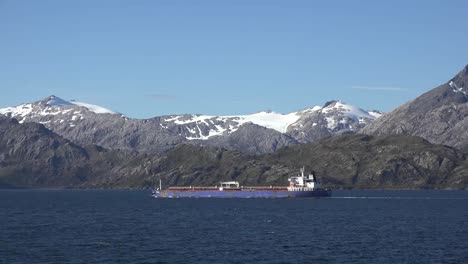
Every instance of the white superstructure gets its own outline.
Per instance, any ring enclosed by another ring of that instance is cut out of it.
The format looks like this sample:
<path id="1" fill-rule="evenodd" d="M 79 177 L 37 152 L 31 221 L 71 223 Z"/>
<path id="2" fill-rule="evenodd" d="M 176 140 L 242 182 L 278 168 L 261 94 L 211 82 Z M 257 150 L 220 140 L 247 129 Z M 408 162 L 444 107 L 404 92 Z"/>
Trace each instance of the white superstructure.
<path id="1" fill-rule="evenodd" d="M 305 167 L 301 168 L 300 173 L 298 176 L 289 178 L 288 181 L 290 182 L 290 186 L 288 187 L 288 191 L 312 191 L 319 188 L 319 184 L 316 180 L 316 178 L 313 172 L 306 176 L 304 175 Z"/>

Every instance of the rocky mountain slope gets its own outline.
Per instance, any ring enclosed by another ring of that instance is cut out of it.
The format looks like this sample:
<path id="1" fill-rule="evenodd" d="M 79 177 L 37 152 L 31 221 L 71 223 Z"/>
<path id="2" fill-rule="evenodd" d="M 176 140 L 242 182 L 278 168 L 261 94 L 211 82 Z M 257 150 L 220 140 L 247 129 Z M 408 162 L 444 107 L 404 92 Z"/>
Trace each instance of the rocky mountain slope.
<path id="1" fill-rule="evenodd" d="M 264 185 L 285 186 L 287 177 L 297 173 L 298 168 L 304 166 L 310 170 L 314 170 L 324 185 L 331 188 L 405 189 L 422 188 L 467 188 L 468 180 L 468 162 L 465 155 L 454 148 L 440 145 L 434 145 L 420 138 L 399 135 L 379 137 L 364 135 L 343 135 L 326 138 L 314 143 L 304 144 L 284 148 L 274 153 L 251 157 L 247 157 L 239 153 L 225 150 L 217 150 L 188 145 L 182 145 L 171 151 L 160 162 L 161 171 L 154 174 L 157 178 L 161 177 L 167 185 L 215 185 L 221 180 L 235 180 L 240 182 L 244 185 Z"/>
<path id="2" fill-rule="evenodd" d="M 324 136 L 347 133 L 354 133 L 382 114 L 376 111 L 368 112 L 351 105 L 336 101 L 329 102 L 323 107 L 318 106 L 300 111 L 287 114 L 282 114 L 271 112 L 260 112 L 249 115 L 227 116 L 179 115 L 161 116 L 148 119 L 133 119 L 104 108 L 86 103 L 71 101 L 66 101 L 55 96 L 51 96 L 41 101 L 0 109 L 0 113 L 12 118 L 16 118 L 20 123 L 27 122 L 33 122 L 40 123 L 62 136 L 78 144 L 83 145 L 93 144 L 112 149 L 122 149 L 150 153 L 162 153 L 181 143 L 189 143 L 229 148 L 251 154 L 270 152 L 289 145 L 314 141 Z"/>
<path id="3" fill-rule="evenodd" d="M 361 132 L 367 134 L 378 135 L 401 134 L 419 136 L 424 138 L 433 143 L 448 145 L 467 150 L 468 147 L 468 64 L 464 69 L 446 83 L 439 86 L 425 93 L 413 100 L 384 115 L 374 122 L 366 126 Z"/>
<path id="4" fill-rule="evenodd" d="M 16 120 L 0 116 L 0 188 L 27 188 L 31 187 L 54 188 L 150 188 L 161 178 L 165 185 L 215 185 L 224 180 L 238 180 L 244 185 L 285 185 L 288 177 L 297 173 L 297 169 L 303 166 L 310 170 L 315 170 L 325 186 L 333 188 L 460 188 L 466 188 L 468 181 L 468 164 L 465 154 L 454 148 L 432 144 L 420 138 L 400 135 L 379 137 L 363 135 L 345 135 L 326 138 L 313 143 L 303 144 L 284 148 L 274 153 L 252 156 L 224 149 L 183 144 L 177 146 L 161 157 L 115 150 L 111 151 L 95 146 L 81 147 L 57 135 L 40 124 L 30 123 L 19 124 Z"/>
<path id="5" fill-rule="evenodd" d="M 97 145 L 112 149 L 137 150 L 143 152 L 162 152 L 169 148 L 184 141 L 185 139 L 172 131 L 162 128 L 157 119 L 141 120 L 127 118 L 123 115 L 101 107 L 83 103 L 76 104 L 74 101 L 66 101 L 55 96 L 51 96 L 38 102 L 19 105 L 19 106 L 0 109 L 0 113 L 16 119 L 21 123 L 33 122 L 42 124 L 56 133 L 80 145 Z"/>
<path id="6" fill-rule="evenodd" d="M 35 123 L 18 124 L 17 120 L 4 117 L 0 115 L 0 188 L 42 187 L 57 188 L 99 187 L 104 188 L 119 185 L 127 187 L 137 187 L 132 184 L 133 179 L 143 175 L 148 175 L 148 167 L 155 158 L 145 155 L 137 155 L 133 153 L 118 151 L 109 151 L 100 147 L 94 146 L 81 147 L 59 136 L 42 125 Z M 138 182 L 139 187 L 143 183 Z"/>
<path id="7" fill-rule="evenodd" d="M 466 155 L 455 148 L 441 145 L 436 145 L 418 137 L 398 135 L 382 136 L 378 137 L 365 135 L 344 135 L 326 138 L 314 143 L 285 148 L 277 152 L 266 156 L 267 163 L 280 163 L 290 167 L 304 164 L 316 171 L 318 175 L 322 175 L 324 182 L 337 188 L 386 188 L 390 189 L 421 188 L 466 188 L 468 181 L 468 164 Z"/>

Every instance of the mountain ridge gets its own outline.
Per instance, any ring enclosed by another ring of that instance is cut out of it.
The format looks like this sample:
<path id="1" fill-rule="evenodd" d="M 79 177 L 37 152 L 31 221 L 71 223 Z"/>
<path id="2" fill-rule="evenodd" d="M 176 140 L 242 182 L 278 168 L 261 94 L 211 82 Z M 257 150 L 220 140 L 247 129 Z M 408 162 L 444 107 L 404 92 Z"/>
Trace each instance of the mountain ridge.
<path id="1" fill-rule="evenodd" d="M 447 82 L 435 88 L 428 91 L 408 102 L 390 112 L 386 113 L 374 122 L 366 126 L 361 132 L 366 134 L 377 135 L 404 134 L 423 137 L 433 143 L 438 144 L 444 144 L 462 149 L 468 149 L 468 99 L 467 95 L 468 75 L 468 65 Z"/>
<path id="2" fill-rule="evenodd" d="M 441 145 L 435 145 L 421 138 L 399 135 L 378 137 L 366 135 L 343 135 L 324 138 L 316 142 L 285 147 L 274 153 L 252 156 L 236 151 L 219 148 L 198 146 L 191 144 L 181 144 L 170 150 L 160 157 L 154 155 L 133 153 L 125 151 L 109 150 L 96 146 L 79 146 L 61 137 L 40 124 L 32 123 L 19 123 L 15 120 L 0 116 L 0 188 L 150 188 L 161 178 L 166 186 L 216 186 L 220 181 L 231 180 L 239 181 L 244 185 L 264 186 L 269 185 L 286 185 L 288 177 L 297 173 L 297 169 L 303 166 L 315 170 L 323 186 L 332 188 L 407 189 L 431 188 L 442 189 L 447 188 L 466 189 L 468 182 L 468 162 L 465 154 L 454 148 Z"/>
<path id="3" fill-rule="evenodd" d="M 324 107 L 317 106 L 286 114 L 282 114 L 271 111 L 261 111 L 250 115 L 224 116 L 192 115 L 188 114 L 159 116 L 147 119 L 133 119 L 99 106 L 73 101 L 67 101 L 55 96 L 51 96 L 39 101 L 0 109 L 0 113 L 23 122 L 35 122 L 40 123 L 62 136 L 81 145 L 94 144 L 113 149 L 124 149 L 152 153 L 162 153 L 180 143 L 188 143 L 224 147 L 252 154 L 256 154 L 273 151 L 289 144 L 312 142 L 324 136 L 345 133 L 354 133 L 379 116 L 380 112 L 369 112 L 340 101 L 329 101 Z M 262 135 L 259 140 L 253 141 L 246 136 L 238 137 L 241 132 L 245 134 L 250 132 L 252 137 Z M 249 123 L 256 125 L 237 133 L 235 132 Z M 272 141 L 270 137 L 282 137 L 280 141 Z M 240 147 L 247 146 L 248 142 L 258 144 L 252 147 Z M 236 143 L 233 138 L 245 141 Z M 259 130 L 254 132 L 256 126 Z"/>

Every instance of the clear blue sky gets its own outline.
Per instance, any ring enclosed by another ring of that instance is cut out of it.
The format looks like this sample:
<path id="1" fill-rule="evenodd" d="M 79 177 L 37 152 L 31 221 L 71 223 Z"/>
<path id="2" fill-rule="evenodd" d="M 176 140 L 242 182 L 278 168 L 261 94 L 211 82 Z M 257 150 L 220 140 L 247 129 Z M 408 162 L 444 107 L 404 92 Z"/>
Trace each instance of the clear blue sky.
<path id="1" fill-rule="evenodd" d="M 368 1 L 222 0 L 113 1 L 92 0 L 68 1 L 0 0 L 0 108 L 41 99 L 52 94 L 67 99 L 72 99 L 100 105 L 133 117 L 142 118 L 165 114 L 198 113 L 217 115 L 230 114 L 244 114 L 268 109 L 284 113 L 322 104 L 329 100 L 339 99 L 366 109 L 378 109 L 388 111 L 449 79 L 468 63 L 468 1 Z"/>

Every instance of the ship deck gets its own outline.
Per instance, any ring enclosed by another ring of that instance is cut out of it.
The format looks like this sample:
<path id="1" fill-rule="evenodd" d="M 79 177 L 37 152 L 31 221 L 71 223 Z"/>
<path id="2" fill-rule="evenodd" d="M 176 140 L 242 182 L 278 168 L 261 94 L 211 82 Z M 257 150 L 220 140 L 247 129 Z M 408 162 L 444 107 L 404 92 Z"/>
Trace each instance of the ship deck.
<path id="1" fill-rule="evenodd" d="M 222 191 L 288 191 L 287 187 L 281 186 L 246 186 L 248 187 L 233 188 L 229 188 L 223 187 Z M 170 191 L 216 191 L 220 190 L 220 187 L 171 187 L 167 189 Z"/>

